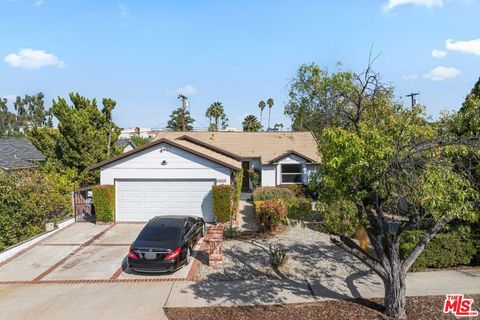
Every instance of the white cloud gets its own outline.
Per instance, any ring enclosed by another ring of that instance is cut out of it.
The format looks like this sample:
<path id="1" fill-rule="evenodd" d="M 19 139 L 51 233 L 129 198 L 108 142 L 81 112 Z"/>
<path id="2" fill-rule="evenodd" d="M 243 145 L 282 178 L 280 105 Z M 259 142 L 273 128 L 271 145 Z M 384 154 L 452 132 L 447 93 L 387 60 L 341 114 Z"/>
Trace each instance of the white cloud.
<path id="1" fill-rule="evenodd" d="M 412 74 L 408 75 L 402 76 L 402 79 L 405 80 L 414 80 L 418 78 L 418 74 Z"/>
<path id="2" fill-rule="evenodd" d="M 35 2 L 35 6 L 39 7 L 43 5 L 44 3 L 44 1 L 42 0 L 38 0 Z"/>
<path id="3" fill-rule="evenodd" d="M 480 38 L 478 39 L 463 41 L 454 41 L 453 39 L 449 39 L 445 41 L 446 49 L 449 50 L 454 51 L 458 51 L 462 53 L 478 55 L 480 55 Z"/>
<path id="4" fill-rule="evenodd" d="M 436 6 L 441 7 L 443 6 L 443 0 L 388 0 L 388 2 L 383 5 L 383 10 L 386 11 L 390 11 L 399 6 L 406 5 L 423 6 L 428 8 Z"/>
<path id="5" fill-rule="evenodd" d="M 175 90 L 175 94 L 183 94 L 188 96 L 189 95 L 193 95 L 197 93 L 198 91 L 196 87 L 190 84 L 188 84 Z"/>
<path id="6" fill-rule="evenodd" d="M 54 66 L 58 68 L 65 68 L 65 63 L 52 53 L 48 53 L 43 50 L 36 50 L 29 48 L 25 49 L 21 49 L 16 53 L 12 53 L 4 57 L 4 61 L 11 67 L 29 69 L 37 69 L 48 66 Z"/>
<path id="7" fill-rule="evenodd" d="M 447 52 L 446 51 L 434 49 L 431 53 L 431 56 L 435 58 L 444 58 L 447 54 Z"/>
<path id="8" fill-rule="evenodd" d="M 429 72 L 424 75 L 424 77 L 433 81 L 442 81 L 448 79 L 454 78 L 459 75 L 461 71 L 455 68 L 451 67 L 437 66 Z"/>

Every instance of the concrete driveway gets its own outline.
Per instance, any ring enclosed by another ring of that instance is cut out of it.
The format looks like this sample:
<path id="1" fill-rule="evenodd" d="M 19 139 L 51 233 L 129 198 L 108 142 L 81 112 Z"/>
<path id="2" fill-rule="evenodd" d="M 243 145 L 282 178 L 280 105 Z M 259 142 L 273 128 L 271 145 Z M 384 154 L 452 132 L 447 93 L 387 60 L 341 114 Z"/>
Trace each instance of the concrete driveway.
<path id="1" fill-rule="evenodd" d="M 102 282 L 129 282 L 183 280 L 187 279 L 193 263 L 171 274 L 134 274 L 126 267 L 126 258 L 129 247 L 145 224 L 125 224 L 97 225 L 89 223 L 75 223 L 32 246 L 0 264 L 0 284 L 31 284 L 54 283 L 79 283 Z"/>

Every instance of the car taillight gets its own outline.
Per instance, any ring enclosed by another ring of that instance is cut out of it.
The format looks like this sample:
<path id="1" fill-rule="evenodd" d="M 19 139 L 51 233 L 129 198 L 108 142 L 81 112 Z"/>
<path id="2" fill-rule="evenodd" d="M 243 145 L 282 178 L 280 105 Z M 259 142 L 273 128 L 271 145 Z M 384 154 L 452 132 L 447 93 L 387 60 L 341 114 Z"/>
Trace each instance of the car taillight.
<path id="1" fill-rule="evenodd" d="M 130 247 L 129 251 L 128 256 L 130 259 L 138 259 L 138 258 L 137 254 L 133 251 L 133 243 Z"/>
<path id="2" fill-rule="evenodd" d="M 166 255 L 163 260 L 171 260 L 176 258 L 180 255 L 181 251 L 181 249 L 183 248 L 179 247 L 175 249 L 171 252 Z"/>

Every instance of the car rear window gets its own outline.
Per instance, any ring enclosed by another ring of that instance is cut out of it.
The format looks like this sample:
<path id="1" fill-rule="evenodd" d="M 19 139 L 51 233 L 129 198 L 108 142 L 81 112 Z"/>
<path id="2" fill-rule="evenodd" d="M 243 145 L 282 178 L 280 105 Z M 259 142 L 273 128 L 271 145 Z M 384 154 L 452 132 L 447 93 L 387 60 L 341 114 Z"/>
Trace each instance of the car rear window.
<path id="1" fill-rule="evenodd" d="M 162 224 L 157 224 L 153 225 L 148 225 L 143 229 L 139 235 L 138 239 L 145 241 L 158 241 L 175 240 L 179 238 L 179 234 L 181 229 L 175 226 L 166 226 Z"/>

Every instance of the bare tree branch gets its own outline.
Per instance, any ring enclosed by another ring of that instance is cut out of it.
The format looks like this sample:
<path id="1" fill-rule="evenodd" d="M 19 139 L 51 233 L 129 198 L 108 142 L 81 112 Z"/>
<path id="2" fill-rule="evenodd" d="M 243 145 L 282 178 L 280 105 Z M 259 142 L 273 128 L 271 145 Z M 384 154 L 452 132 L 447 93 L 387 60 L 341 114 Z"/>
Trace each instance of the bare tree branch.
<path id="1" fill-rule="evenodd" d="M 449 218 L 442 218 L 435 222 L 435 223 L 427 232 L 423 239 L 419 241 L 414 249 L 403 263 L 402 266 L 402 270 L 404 273 L 408 272 L 411 267 L 420 254 L 422 253 L 427 245 L 431 240 L 434 236 L 434 235 L 438 233 L 443 226 L 455 218 L 451 217 Z"/>
<path id="2" fill-rule="evenodd" d="M 333 243 L 347 252 L 356 257 L 368 266 L 380 276 L 380 277 L 385 278 L 386 274 L 384 269 L 380 261 L 379 261 L 361 248 L 352 240 L 344 236 L 334 237 L 332 236 L 330 239 Z"/>

